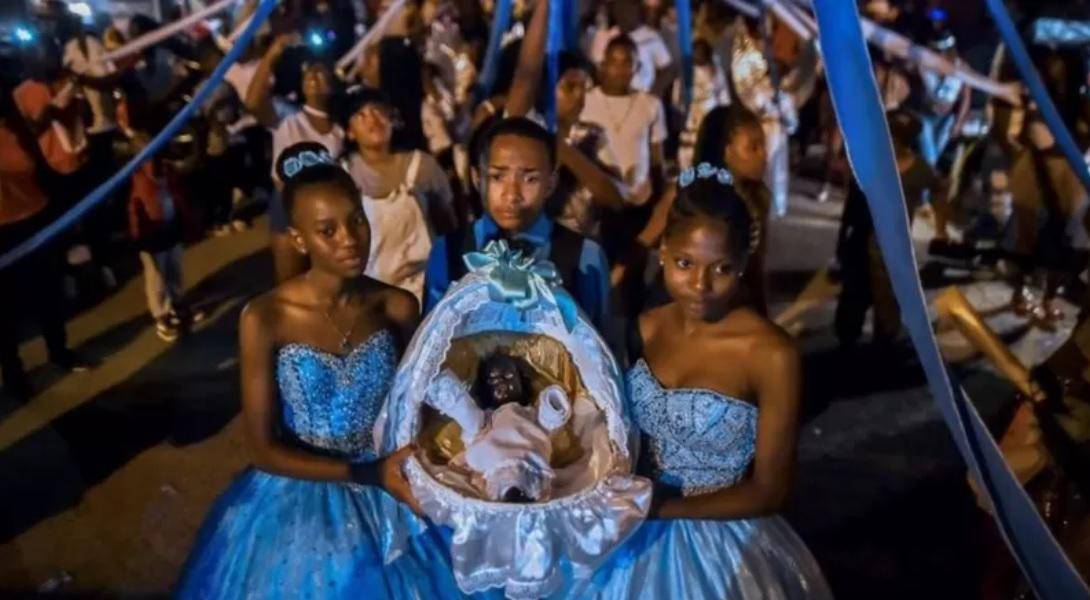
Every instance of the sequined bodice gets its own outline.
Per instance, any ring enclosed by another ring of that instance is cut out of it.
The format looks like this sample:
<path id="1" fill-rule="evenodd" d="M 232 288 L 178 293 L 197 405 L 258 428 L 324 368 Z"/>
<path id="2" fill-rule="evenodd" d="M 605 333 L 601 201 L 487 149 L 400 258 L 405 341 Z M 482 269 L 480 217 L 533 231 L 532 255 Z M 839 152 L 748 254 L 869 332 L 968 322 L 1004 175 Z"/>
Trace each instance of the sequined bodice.
<path id="1" fill-rule="evenodd" d="M 304 344 L 289 343 L 280 349 L 277 359 L 277 374 L 282 408 L 281 423 L 290 435 L 303 444 L 321 452 L 337 455 L 370 458 L 374 453 L 372 431 L 375 420 L 391 387 L 397 360 L 397 354 L 392 333 L 382 329 L 345 356 L 338 356 Z"/>
<path id="2" fill-rule="evenodd" d="M 634 418 L 647 444 L 641 451 L 649 454 L 645 458 L 652 471 L 651 475 L 665 484 L 681 488 L 686 495 L 706 492 L 734 485 L 744 476 L 754 456 L 756 436 L 757 408 L 751 404 L 710 391 L 697 389 L 665 389 L 645 362 L 641 359 L 627 374 L 628 395 Z"/>

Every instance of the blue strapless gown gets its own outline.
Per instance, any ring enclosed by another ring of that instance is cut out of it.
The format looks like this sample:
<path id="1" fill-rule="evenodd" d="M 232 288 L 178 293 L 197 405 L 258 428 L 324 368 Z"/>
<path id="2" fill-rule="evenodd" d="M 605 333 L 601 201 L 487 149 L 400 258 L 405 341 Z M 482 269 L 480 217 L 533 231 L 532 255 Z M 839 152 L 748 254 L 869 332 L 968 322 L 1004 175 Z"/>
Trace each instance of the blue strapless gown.
<path id="1" fill-rule="evenodd" d="M 301 480 L 249 469 L 218 499 L 199 534 L 176 590 L 177 597 L 207 599 L 272 598 L 447 598 L 460 596 L 451 573 L 444 539 L 381 489 L 352 484 Z M 277 358 L 277 376 L 282 407 L 281 424 L 284 435 L 299 447 L 328 456 L 374 460 L 371 428 L 391 385 L 397 359 L 393 336 L 382 330 L 344 358 L 304 345 L 290 344 L 281 349 Z M 394 548 L 400 550 L 392 564 L 384 564 L 384 557 Z"/>
<path id="2" fill-rule="evenodd" d="M 664 598 L 765 600 L 831 598 L 831 593 L 817 563 L 799 537 L 781 517 L 768 517 L 723 521 L 701 520 L 649 520 L 612 554 L 589 581 L 580 582 L 562 596 L 569 598 L 635 599 L 655 600 Z M 626 375 L 631 414 L 648 444 L 642 450 L 656 480 L 680 488 L 687 496 L 732 486 L 744 477 L 755 454 L 757 407 L 707 390 L 663 388 L 642 359 Z"/>

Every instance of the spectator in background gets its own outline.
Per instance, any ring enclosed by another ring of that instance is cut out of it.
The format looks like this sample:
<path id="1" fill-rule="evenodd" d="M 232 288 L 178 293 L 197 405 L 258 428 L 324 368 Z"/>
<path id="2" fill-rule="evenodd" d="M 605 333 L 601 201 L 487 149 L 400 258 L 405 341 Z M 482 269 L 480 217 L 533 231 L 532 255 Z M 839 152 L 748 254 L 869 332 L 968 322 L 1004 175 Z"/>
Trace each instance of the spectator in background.
<path id="1" fill-rule="evenodd" d="M 835 315 L 835 332 L 842 346 L 852 346 L 861 336 L 868 308 L 872 308 L 872 341 L 880 349 L 889 349 L 899 340 L 901 333 L 900 312 L 876 237 L 866 197 L 853 178 L 844 208 L 837 246 L 837 257 L 841 266 L 842 288 Z M 927 196 L 944 197 L 945 183 L 923 157 L 914 150 L 920 127 L 906 112 L 890 114 L 889 119 L 895 157 L 909 219 L 924 203 Z"/>
<path id="2" fill-rule="evenodd" d="M 663 144 L 667 136 L 664 108 L 659 99 L 645 92 L 633 90 L 630 84 L 638 59 L 637 46 L 627 35 L 619 35 L 609 42 L 599 74 L 599 85 L 586 93 L 582 115 L 582 120 L 603 128 L 611 156 L 617 161 L 609 166 L 620 172 L 626 187 L 626 209 L 614 219 L 608 234 L 616 239 L 604 239 L 607 248 L 621 247 L 630 242 L 645 225 L 651 211 L 653 190 L 665 181 Z"/>
<path id="3" fill-rule="evenodd" d="M 693 81 L 690 104 L 687 108 L 684 129 L 680 132 L 677 163 L 680 170 L 693 166 L 693 154 L 700 126 L 707 114 L 715 107 L 730 104 L 730 95 L 723 70 L 716 59 L 711 44 L 703 39 L 696 39 L 693 44 Z M 683 108 L 683 82 L 679 78 L 675 83 L 672 97 L 675 108 Z"/>
<path id="4" fill-rule="evenodd" d="M 36 321 L 44 339 L 50 361 L 61 368 L 71 371 L 85 371 L 91 366 L 68 349 L 57 252 L 47 245 L 0 272 L 0 359 L 0 374 L 5 392 L 18 401 L 31 398 L 32 390 L 19 355 L 20 326 L 29 315 Z M 32 131 L 18 115 L 10 88 L 0 87 L 0 256 L 11 250 L 50 222 L 53 213 L 48 209 L 49 201 L 39 182 L 39 175 L 49 171 Z"/>
<path id="5" fill-rule="evenodd" d="M 601 219 L 605 211 L 621 211 L 624 207 L 624 193 L 618 175 L 604 165 L 617 163 L 610 153 L 604 130 L 599 126 L 581 120 L 587 90 L 592 79 L 592 69 L 583 57 L 571 52 L 562 52 L 558 58 L 558 77 L 554 93 L 557 131 L 558 187 L 546 207 L 546 213 L 561 225 L 591 239 L 601 240 Z M 547 21 L 549 2 L 543 1 L 536 5 L 526 36 L 520 49 L 518 63 L 507 99 L 506 112 L 509 117 L 534 116 L 533 106 L 538 98 L 545 56 Z"/>
<path id="6" fill-rule="evenodd" d="M 611 43 L 618 35 L 627 35 L 635 45 L 636 55 L 634 62 L 635 69 L 630 80 L 632 90 L 651 93 L 654 97 L 662 97 L 669 88 L 674 76 L 673 59 L 660 33 L 643 22 L 640 4 L 633 0 L 611 0 L 608 5 L 610 20 L 613 26 L 596 31 L 591 43 L 589 54 L 591 59 L 602 69 Z"/>
<path id="7" fill-rule="evenodd" d="M 82 171 L 82 181 L 76 192 L 82 197 L 103 183 L 116 171 L 118 166 L 114 159 L 114 143 L 117 138 L 117 124 L 114 94 L 122 74 L 112 62 L 103 60 L 106 50 L 97 37 L 73 19 L 74 36 L 64 45 L 63 65 L 74 77 L 90 109 L 91 121 L 86 129 L 87 141 L 87 162 Z M 109 264 L 111 256 L 108 238 L 120 223 L 120 206 L 118 194 L 114 194 L 85 219 L 84 229 L 96 258 L 101 264 L 102 279 L 107 288 L 116 287 L 116 280 Z"/>
<path id="8" fill-rule="evenodd" d="M 332 157 L 343 154 L 345 133 L 331 113 L 335 88 L 335 80 L 331 69 L 320 57 L 310 54 L 306 56 L 302 64 L 303 79 L 302 86 L 303 105 L 296 110 L 284 104 L 276 105 L 272 96 L 274 70 L 286 51 L 300 43 L 299 33 L 288 33 L 277 36 L 267 50 L 253 77 L 245 99 L 246 108 L 266 127 L 273 129 L 273 165 L 283 149 L 300 142 L 311 141 L 319 143 L 326 147 Z M 270 203 L 270 228 L 272 235 L 272 250 L 277 281 L 284 281 L 303 272 L 306 267 L 305 258 L 294 249 L 287 231 L 288 219 L 278 193 Z"/>
<path id="9" fill-rule="evenodd" d="M 144 97 L 153 105 L 158 105 L 172 100 L 178 95 L 179 87 L 187 75 L 187 70 L 183 60 L 169 48 L 170 40 L 163 43 L 154 45 L 143 51 L 134 67 L 134 75 L 142 88 Z M 129 39 L 134 39 L 161 26 L 153 20 L 143 15 L 134 15 L 130 23 L 128 34 Z"/>
<path id="10" fill-rule="evenodd" d="M 199 151 L 195 146 L 183 147 L 181 151 L 164 151 L 139 166 L 132 179 L 128 209 L 130 233 L 138 248 L 144 275 L 146 296 L 149 312 L 155 321 L 156 333 L 163 341 L 174 342 L 183 331 L 204 319 L 203 311 L 191 309 L 183 299 L 183 240 L 187 230 L 193 231 L 194 219 L 187 202 L 184 181 L 195 169 Z M 142 150 L 150 140 L 150 132 L 159 131 L 163 124 L 150 113 L 151 108 L 138 101 L 129 100 L 129 127 L 135 152 Z"/>
<path id="11" fill-rule="evenodd" d="M 385 283 L 407 290 L 421 300 L 424 292 L 424 271 L 434 236 L 452 232 L 457 226 L 450 185 L 443 170 L 431 155 L 419 150 L 397 151 L 392 148 L 391 140 L 401 123 L 398 111 L 381 92 L 365 90 L 354 93 L 347 99 L 350 111 L 347 128 L 356 148 L 347 158 L 347 170 L 360 190 L 364 209 L 371 228 L 370 255 L 365 274 Z"/>

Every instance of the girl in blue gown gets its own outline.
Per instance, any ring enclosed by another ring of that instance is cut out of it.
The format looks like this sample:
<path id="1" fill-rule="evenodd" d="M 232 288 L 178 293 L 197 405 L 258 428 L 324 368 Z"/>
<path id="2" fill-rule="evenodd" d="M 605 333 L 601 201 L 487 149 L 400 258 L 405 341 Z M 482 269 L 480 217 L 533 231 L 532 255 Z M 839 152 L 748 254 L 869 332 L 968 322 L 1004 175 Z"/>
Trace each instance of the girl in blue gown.
<path id="1" fill-rule="evenodd" d="M 598 569 L 592 579 L 578 583 L 561 596 L 572 598 L 656 599 L 661 598 L 771 599 L 830 598 L 830 591 L 812 555 L 787 523 L 776 515 L 787 499 L 795 467 L 800 388 L 799 358 L 789 336 L 743 303 L 736 293 L 749 256 L 759 244 L 760 229 L 750 210 L 731 187 L 729 173 L 705 165 L 684 175 L 660 245 L 665 285 L 672 302 L 643 314 L 633 335 L 635 364 L 626 376 L 631 416 L 642 432 L 641 467 L 657 484 L 650 519 Z"/>
<path id="2" fill-rule="evenodd" d="M 399 468 L 409 448 L 381 460 L 374 455 L 371 430 L 391 384 L 398 357 L 415 328 L 419 309 L 414 295 L 362 276 L 368 257 L 370 230 L 351 177 L 332 162 L 322 146 L 303 142 L 284 151 L 277 163 L 292 224 L 290 231 L 295 248 L 310 259 L 310 270 L 252 301 L 243 312 L 240 324 L 240 360 L 243 418 L 254 462 L 217 501 L 198 536 L 175 593 L 180 598 L 445 598 L 458 596 L 441 537 L 418 520 L 409 507 L 414 503 Z"/>

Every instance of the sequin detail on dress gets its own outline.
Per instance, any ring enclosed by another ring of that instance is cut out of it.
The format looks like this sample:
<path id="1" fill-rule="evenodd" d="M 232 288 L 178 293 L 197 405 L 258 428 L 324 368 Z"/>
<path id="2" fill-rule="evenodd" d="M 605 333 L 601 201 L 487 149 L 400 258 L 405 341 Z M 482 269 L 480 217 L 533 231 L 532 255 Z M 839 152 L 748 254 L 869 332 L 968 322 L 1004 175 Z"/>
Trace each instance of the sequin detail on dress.
<path id="1" fill-rule="evenodd" d="M 627 375 L 628 392 L 634 419 L 646 436 L 653 478 L 681 489 L 685 495 L 699 494 L 732 486 L 743 478 L 755 454 L 757 408 L 751 404 L 707 390 L 693 389 L 665 389 L 641 358 Z"/>
<path id="2" fill-rule="evenodd" d="M 724 520 L 696 519 L 649 520 L 589 578 L 558 594 L 556 598 L 594 598 L 598 600 L 658 600 L 662 598 L 713 598 L 727 600 L 831 600 L 832 595 L 817 563 L 801 539 L 781 516 Z M 642 359 L 626 374 L 629 404 L 648 444 L 645 448 L 658 478 L 690 495 L 731 486 L 743 479 L 755 454 L 757 407 L 705 389 L 665 389 Z"/>
<path id="3" fill-rule="evenodd" d="M 372 430 L 377 415 L 390 389 L 397 362 L 397 353 L 392 334 L 386 329 L 374 334 L 345 356 L 338 356 L 305 344 L 291 343 L 281 348 L 277 360 L 277 377 L 281 393 L 283 426 L 302 442 L 318 451 L 370 460 L 374 458 Z"/>
<path id="4" fill-rule="evenodd" d="M 458 593 L 450 568 L 445 543 L 439 532 L 432 530 L 380 488 L 340 482 L 297 479 L 251 468 L 242 473 L 212 507 L 173 595 L 184 600 L 233 600 L 241 598 L 268 600 L 351 600 L 362 598 L 416 599 L 457 597 Z M 305 452 L 372 459 L 372 427 L 390 387 L 397 356 L 392 334 L 384 329 L 343 357 L 301 344 L 290 344 L 280 349 L 276 361 L 282 435 Z"/>

